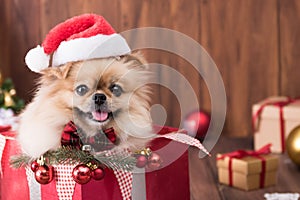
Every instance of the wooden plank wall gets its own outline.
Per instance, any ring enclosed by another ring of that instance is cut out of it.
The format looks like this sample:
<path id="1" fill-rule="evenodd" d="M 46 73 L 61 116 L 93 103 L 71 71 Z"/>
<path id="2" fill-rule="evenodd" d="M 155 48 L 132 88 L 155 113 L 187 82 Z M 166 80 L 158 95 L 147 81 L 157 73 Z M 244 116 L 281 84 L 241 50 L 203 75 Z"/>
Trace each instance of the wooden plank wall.
<path id="1" fill-rule="evenodd" d="M 119 32 L 139 27 L 163 27 L 178 31 L 185 34 L 200 43 L 209 53 L 218 67 L 223 78 L 227 96 L 227 115 L 224 133 L 235 136 L 245 136 L 251 134 L 251 104 L 272 95 L 279 95 L 300 96 L 299 74 L 300 48 L 300 2 L 296 0 L 225 0 L 125 0 L 91 0 L 87 1 L 77 0 L 18 0 L 14 1 L 6 0 L 0 0 L 0 65 L 2 73 L 7 77 L 12 77 L 16 85 L 19 95 L 27 100 L 31 99 L 34 86 L 34 80 L 39 76 L 26 69 L 23 59 L 28 50 L 41 42 L 49 30 L 55 25 L 74 15 L 91 12 L 103 15 L 112 25 Z M 159 63 L 170 66 L 178 71 L 190 81 L 198 97 L 201 107 L 210 111 L 210 97 L 205 84 L 201 76 L 197 76 L 191 65 L 185 60 L 173 54 L 155 50 L 144 50 L 145 56 L 149 62 Z M 154 90 L 153 104 L 162 104 L 167 113 L 166 125 L 179 126 L 181 119 L 181 113 L 174 95 L 168 89 L 155 85 Z M 171 84 L 184 96 L 185 90 L 168 74 L 160 71 L 156 71 L 158 77 Z"/>

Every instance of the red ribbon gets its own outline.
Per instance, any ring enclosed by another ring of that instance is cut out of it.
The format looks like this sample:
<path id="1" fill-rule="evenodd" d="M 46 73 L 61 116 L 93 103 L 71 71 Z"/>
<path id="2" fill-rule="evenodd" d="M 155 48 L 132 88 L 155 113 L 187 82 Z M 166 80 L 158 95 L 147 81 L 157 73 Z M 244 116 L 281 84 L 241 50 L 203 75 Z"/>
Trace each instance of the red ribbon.
<path id="1" fill-rule="evenodd" d="M 11 126 L 9 125 L 5 126 L 0 126 L 0 133 L 3 132 L 9 131 L 11 128 Z"/>
<path id="2" fill-rule="evenodd" d="M 282 152 L 284 152 L 285 148 L 285 129 L 284 125 L 283 108 L 286 106 L 298 100 L 298 97 L 297 99 L 293 99 L 289 97 L 285 100 L 272 102 L 267 102 L 261 105 L 259 108 L 252 117 L 253 129 L 256 130 L 256 125 L 258 121 L 261 114 L 266 106 L 271 105 L 275 106 L 279 108 L 279 116 L 280 128 L 281 146 Z"/>
<path id="3" fill-rule="evenodd" d="M 99 133 L 94 136 L 90 137 L 83 136 L 78 133 L 78 130 L 75 124 L 71 121 L 70 122 L 66 124 L 62 133 L 61 140 L 61 144 L 64 146 L 72 146 L 78 149 L 82 147 L 83 143 L 87 144 L 91 144 L 95 149 L 97 151 L 103 150 L 107 150 L 113 148 L 115 143 L 117 142 L 117 137 L 113 128 L 110 128 L 103 130 L 103 133 Z"/>
<path id="4" fill-rule="evenodd" d="M 271 153 L 271 148 L 270 150 L 271 144 L 268 144 L 256 151 L 251 151 L 239 150 L 225 154 L 221 154 L 223 155 L 217 158 L 217 160 L 220 160 L 226 158 L 224 157 L 229 157 L 229 167 L 228 165 L 229 171 L 229 185 L 232 186 L 233 184 L 233 183 L 232 162 L 233 158 L 242 159 L 240 158 L 249 157 L 247 156 L 255 157 L 261 160 L 262 166 L 262 170 L 260 174 L 260 188 L 262 188 L 264 187 L 264 183 L 266 168 L 266 162 L 265 158 L 261 157 L 261 155 L 265 155 Z"/>
<path id="5" fill-rule="evenodd" d="M 77 129 L 75 125 L 71 120 L 70 122 L 66 124 L 63 130 L 61 138 L 61 144 L 64 146 L 72 146 L 78 149 L 80 149 L 82 147 L 82 143 L 79 136 L 77 132 Z"/>

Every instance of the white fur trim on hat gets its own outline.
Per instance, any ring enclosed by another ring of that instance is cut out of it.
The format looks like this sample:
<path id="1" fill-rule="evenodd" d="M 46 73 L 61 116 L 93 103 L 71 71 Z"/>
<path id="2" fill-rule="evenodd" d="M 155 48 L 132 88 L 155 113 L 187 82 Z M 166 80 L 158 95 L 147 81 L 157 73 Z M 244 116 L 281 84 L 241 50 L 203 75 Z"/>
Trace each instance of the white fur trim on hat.
<path id="1" fill-rule="evenodd" d="M 32 49 L 26 54 L 25 58 L 25 62 L 30 69 L 30 70 L 35 72 L 39 72 L 44 69 L 45 69 L 49 66 L 50 56 L 46 54 L 45 53 L 43 47 L 42 48 L 39 44 L 38 46 Z"/>
<path id="2" fill-rule="evenodd" d="M 101 58 L 117 56 L 125 55 L 130 53 L 131 51 L 125 39 L 119 34 L 104 35 L 100 34 L 87 38 L 79 38 L 67 41 L 63 41 L 53 55 L 52 65 L 53 67 L 61 65 L 70 62 L 79 61 L 97 58 Z"/>

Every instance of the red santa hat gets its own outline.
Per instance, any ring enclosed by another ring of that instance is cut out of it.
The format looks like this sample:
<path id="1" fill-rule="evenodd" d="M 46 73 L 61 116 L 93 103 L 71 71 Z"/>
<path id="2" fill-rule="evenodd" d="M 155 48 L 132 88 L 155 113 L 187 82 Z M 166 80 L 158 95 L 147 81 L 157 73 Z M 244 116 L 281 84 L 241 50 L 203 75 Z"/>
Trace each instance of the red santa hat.
<path id="1" fill-rule="evenodd" d="M 60 66 L 68 62 L 85 60 L 97 58 L 101 58 L 119 56 L 129 54 L 131 51 L 125 39 L 121 35 L 116 33 L 109 23 L 101 16 L 93 14 L 84 14 L 69 19 L 64 22 L 57 25 L 49 32 L 42 44 L 32 49 L 26 54 L 25 61 L 28 67 L 34 72 L 38 72 L 49 67 L 51 55 L 52 55 L 52 67 Z"/>

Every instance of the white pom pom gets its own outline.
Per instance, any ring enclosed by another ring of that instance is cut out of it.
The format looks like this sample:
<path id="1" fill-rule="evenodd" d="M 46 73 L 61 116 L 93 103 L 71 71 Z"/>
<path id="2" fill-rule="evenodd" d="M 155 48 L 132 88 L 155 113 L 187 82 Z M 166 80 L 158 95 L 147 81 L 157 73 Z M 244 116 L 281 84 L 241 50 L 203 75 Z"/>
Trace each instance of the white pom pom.
<path id="1" fill-rule="evenodd" d="M 39 44 L 37 47 L 32 49 L 26 54 L 25 58 L 25 62 L 31 71 L 39 73 L 37 72 L 39 72 L 44 69 L 45 69 L 49 66 L 50 56 L 45 53 L 43 47 L 42 48 Z"/>

